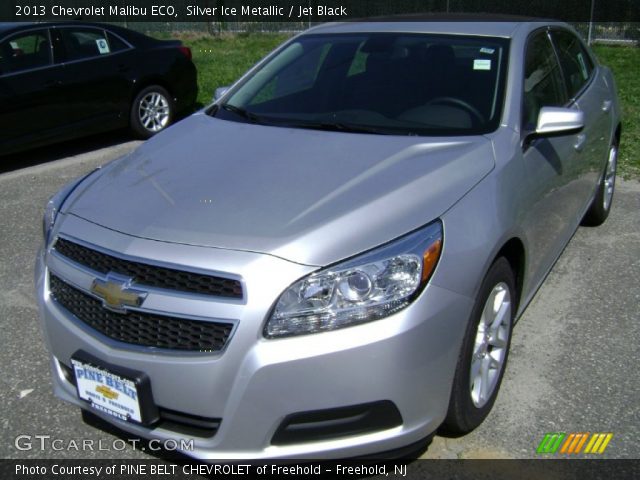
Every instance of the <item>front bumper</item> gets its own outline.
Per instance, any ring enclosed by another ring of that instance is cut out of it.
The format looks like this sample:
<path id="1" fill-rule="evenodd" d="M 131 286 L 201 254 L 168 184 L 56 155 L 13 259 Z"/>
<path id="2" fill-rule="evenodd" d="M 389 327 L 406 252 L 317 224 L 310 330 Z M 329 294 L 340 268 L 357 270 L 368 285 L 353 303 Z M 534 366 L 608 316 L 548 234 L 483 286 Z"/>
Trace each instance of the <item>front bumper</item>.
<path id="1" fill-rule="evenodd" d="M 69 216 L 62 224 L 66 235 L 74 235 L 89 243 L 137 257 L 170 260 L 241 274 L 247 294 L 244 302 L 227 302 L 149 295 L 144 307 L 159 311 L 227 319 L 235 322 L 235 330 L 226 348 L 218 353 L 181 353 L 137 347 L 112 340 L 97 334 L 61 307 L 49 296 L 48 283 L 49 270 L 83 288 L 87 280 L 71 266 L 43 250 L 39 255 L 36 268 L 36 282 L 41 321 L 51 357 L 54 391 L 57 396 L 82 408 L 91 408 L 77 397 L 76 390 L 64 370 L 75 351 L 82 350 L 107 363 L 123 366 L 146 373 L 151 380 L 154 402 L 160 407 L 194 416 L 222 419 L 215 434 L 209 437 L 193 437 L 194 450 L 182 452 L 201 460 L 247 459 L 313 459 L 361 456 L 405 447 L 433 433 L 446 414 L 454 372 L 465 324 L 472 305 L 467 298 L 431 283 L 409 308 L 385 319 L 328 333 L 272 340 L 261 337 L 264 323 L 275 300 L 288 285 L 314 269 L 266 255 L 162 243 L 128 237 Z M 400 413 L 402 424 L 376 431 L 311 439 L 298 444 L 275 445 L 272 439 L 285 420 L 293 413 L 332 409 L 383 401 L 391 402 Z M 148 428 L 91 411 L 125 431 L 144 438 L 182 441 L 187 436 L 163 427 Z"/>

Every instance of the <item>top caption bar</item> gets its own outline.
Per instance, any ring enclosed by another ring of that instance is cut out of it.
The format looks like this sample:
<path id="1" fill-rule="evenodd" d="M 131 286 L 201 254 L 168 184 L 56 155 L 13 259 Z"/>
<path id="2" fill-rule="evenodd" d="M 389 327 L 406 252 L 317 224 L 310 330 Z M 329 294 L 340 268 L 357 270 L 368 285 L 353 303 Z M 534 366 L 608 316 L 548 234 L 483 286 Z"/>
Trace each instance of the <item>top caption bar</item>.
<path id="1" fill-rule="evenodd" d="M 356 21 L 365 18 L 375 20 L 394 15 L 396 21 L 423 21 L 425 14 L 444 14 L 440 17 L 433 17 L 428 20 L 481 20 L 487 18 L 493 20 L 514 20 L 503 15 L 530 15 L 532 11 L 532 0 L 489 1 L 471 0 L 399 0 L 392 2 L 385 0 L 300 0 L 296 1 L 222 0 L 20 0 L 0 2 L 0 21 L 52 21 L 75 20 L 110 22 L 300 22 Z M 640 13 L 635 0 L 595 0 L 591 2 L 580 0 L 536 0 L 535 13 L 537 17 L 558 19 L 571 22 L 640 22 Z M 490 14 L 486 18 L 478 14 Z"/>

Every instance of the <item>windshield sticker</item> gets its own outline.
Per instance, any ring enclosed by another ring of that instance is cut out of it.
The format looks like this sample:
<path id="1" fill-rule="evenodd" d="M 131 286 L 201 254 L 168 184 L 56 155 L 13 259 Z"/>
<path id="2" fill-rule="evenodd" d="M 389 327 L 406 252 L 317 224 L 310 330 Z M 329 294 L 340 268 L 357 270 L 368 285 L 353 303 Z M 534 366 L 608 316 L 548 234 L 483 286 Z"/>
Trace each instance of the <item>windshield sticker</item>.
<path id="1" fill-rule="evenodd" d="M 95 41 L 100 54 L 106 54 L 110 53 L 110 50 L 107 41 L 104 39 L 100 38 L 96 40 Z"/>
<path id="2" fill-rule="evenodd" d="M 491 60 L 489 59 L 474 59 L 473 69 L 476 70 L 484 70 L 486 71 L 491 70 Z"/>
<path id="3" fill-rule="evenodd" d="M 491 48 L 486 47 L 482 47 L 480 50 L 480 53 L 489 54 L 493 54 L 495 50 Z"/>

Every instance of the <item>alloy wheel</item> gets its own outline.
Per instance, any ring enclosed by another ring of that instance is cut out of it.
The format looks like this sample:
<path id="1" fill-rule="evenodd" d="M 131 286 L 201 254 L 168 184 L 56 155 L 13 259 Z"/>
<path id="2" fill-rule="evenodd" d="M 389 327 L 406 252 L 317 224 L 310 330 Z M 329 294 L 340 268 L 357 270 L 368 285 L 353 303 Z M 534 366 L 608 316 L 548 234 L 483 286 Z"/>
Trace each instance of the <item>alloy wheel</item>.
<path id="1" fill-rule="evenodd" d="M 170 107 L 168 99 L 158 92 L 150 92 L 140 100 L 138 112 L 140 122 L 148 131 L 157 132 L 168 126 L 170 115 Z"/>
<path id="2" fill-rule="evenodd" d="M 606 212 L 609 208 L 612 200 L 614 190 L 617 162 L 617 146 L 613 145 L 610 149 L 604 179 L 603 207 Z"/>
<path id="3" fill-rule="evenodd" d="M 484 306 L 481 318 L 477 328 L 471 361 L 470 376 L 470 392 L 473 403 L 477 408 L 481 408 L 488 402 L 497 386 L 499 378 L 505 363 L 511 330 L 511 296 L 508 285 L 501 281 L 492 290 Z"/>

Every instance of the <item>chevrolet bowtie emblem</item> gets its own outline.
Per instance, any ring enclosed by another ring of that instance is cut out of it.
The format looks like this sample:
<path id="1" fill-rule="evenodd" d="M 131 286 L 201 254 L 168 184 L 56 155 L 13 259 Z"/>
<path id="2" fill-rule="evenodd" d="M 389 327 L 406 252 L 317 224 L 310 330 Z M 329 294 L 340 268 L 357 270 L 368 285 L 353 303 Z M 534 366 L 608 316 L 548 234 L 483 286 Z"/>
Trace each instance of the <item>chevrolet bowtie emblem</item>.
<path id="1" fill-rule="evenodd" d="M 99 279 L 94 280 L 91 287 L 91 292 L 102 299 L 104 307 L 117 312 L 122 313 L 126 312 L 126 307 L 137 307 L 141 306 L 148 293 L 129 287 L 133 279 L 109 273 L 105 280 Z"/>
<path id="2" fill-rule="evenodd" d="M 95 391 L 101 394 L 105 397 L 109 399 L 116 400 L 119 396 L 119 394 L 107 386 L 103 385 L 102 385 L 95 387 Z"/>

